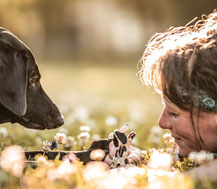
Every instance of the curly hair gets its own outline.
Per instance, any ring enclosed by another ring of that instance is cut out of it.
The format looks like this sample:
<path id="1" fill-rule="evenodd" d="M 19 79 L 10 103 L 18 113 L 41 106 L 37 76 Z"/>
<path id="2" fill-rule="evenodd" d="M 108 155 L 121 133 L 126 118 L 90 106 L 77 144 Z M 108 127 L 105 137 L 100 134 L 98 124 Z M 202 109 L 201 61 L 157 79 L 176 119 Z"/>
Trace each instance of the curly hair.
<path id="1" fill-rule="evenodd" d="M 196 21 L 196 18 L 186 25 L 181 27 L 171 27 L 163 33 L 157 33 L 149 40 L 141 60 L 141 65 L 139 73 L 140 78 L 146 86 L 152 86 L 159 93 L 166 97 L 181 109 L 186 111 L 190 111 L 192 125 L 198 150 L 201 149 L 201 143 L 203 143 L 198 126 L 200 111 L 210 112 L 214 109 L 210 109 L 205 106 L 201 105 L 200 100 L 203 94 L 213 101 L 215 105 L 215 113 L 217 113 L 217 11 L 215 11 L 207 16 L 203 15 L 201 20 Z M 197 119 L 197 125 L 194 124 L 193 117 L 193 111 L 196 107 Z"/>
<path id="2" fill-rule="evenodd" d="M 217 100 L 217 10 L 207 16 L 202 15 L 202 19 L 193 24 L 192 23 L 195 19 L 186 25 L 181 27 L 170 27 L 166 32 L 155 34 L 149 41 L 144 52 L 139 73 L 140 78 L 145 85 L 154 87 L 156 91 L 166 96 L 170 101 L 174 103 L 183 110 L 190 110 L 189 102 L 194 107 L 198 107 L 198 101 L 199 91 L 205 91 L 208 96 L 216 100 Z M 180 97 L 180 93 L 177 89 L 181 87 L 190 94 L 187 101 Z M 206 111 L 206 109 L 201 108 L 201 110 Z"/>

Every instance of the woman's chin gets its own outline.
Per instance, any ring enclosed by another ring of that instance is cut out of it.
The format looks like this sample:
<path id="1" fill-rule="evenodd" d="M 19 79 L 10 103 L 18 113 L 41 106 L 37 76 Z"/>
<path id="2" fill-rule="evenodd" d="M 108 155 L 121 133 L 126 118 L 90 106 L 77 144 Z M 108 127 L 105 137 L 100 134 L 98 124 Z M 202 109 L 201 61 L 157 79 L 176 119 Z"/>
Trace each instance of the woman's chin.
<path id="1" fill-rule="evenodd" d="M 179 152 L 180 156 L 185 157 L 186 157 L 194 150 L 188 150 L 190 149 L 181 148 L 179 145 Z"/>

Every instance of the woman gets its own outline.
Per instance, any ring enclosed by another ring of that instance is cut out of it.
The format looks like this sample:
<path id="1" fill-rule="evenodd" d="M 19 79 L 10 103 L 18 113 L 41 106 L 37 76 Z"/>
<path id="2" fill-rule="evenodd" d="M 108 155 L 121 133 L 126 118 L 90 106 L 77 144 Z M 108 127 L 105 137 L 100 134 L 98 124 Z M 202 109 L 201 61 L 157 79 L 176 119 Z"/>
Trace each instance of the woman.
<path id="1" fill-rule="evenodd" d="M 217 153 L 217 11 L 202 20 L 197 21 L 195 24 L 190 23 L 183 27 L 171 27 L 165 32 L 155 34 L 148 43 L 143 56 L 141 68 L 139 73 L 142 81 L 145 85 L 154 87 L 154 89 L 162 95 L 162 99 L 164 106 L 162 113 L 159 120 L 159 126 L 164 129 L 169 129 L 176 142 L 179 147 L 179 154 L 182 158 L 188 156 L 190 152 L 198 152 L 202 150 L 208 151 L 212 153 Z M 208 177 L 217 180 L 217 159 L 210 163 L 190 171 L 198 178 Z M 121 156 L 117 152 L 122 151 L 118 148 L 124 143 L 122 141 L 116 142 L 114 137 L 114 142 L 109 143 L 109 155 L 106 156 L 105 160 L 110 166 L 115 158 Z M 140 151 L 129 144 L 129 160 L 139 161 L 140 157 Z M 121 162 L 117 161 L 116 164 L 121 166 Z"/>
<path id="2" fill-rule="evenodd" d="M 164 108 L 159 120 L 159 126 L 164 129 L 169 129 L 179 147 L 179 152 L 181 156 L 185 157 L 191 152 L 205 150 L 213 153 L 217 153 L 217 11 L 216 11 L 194 24 L 190 23 L 183 27 L 171 27 L 166 32 L 155 34 L 148 43 L 143 56 L 140 73 L 140 77 L 145 85 L 154 87 L 154 89 L 162 95 L 162 99 L 164 104 Z M 208 170 L 205 166 L 194 170 L 198 178 L 202 174 L 211 176 L 217 180 L 217 163 L 215 159 L 210 165 Z"/>

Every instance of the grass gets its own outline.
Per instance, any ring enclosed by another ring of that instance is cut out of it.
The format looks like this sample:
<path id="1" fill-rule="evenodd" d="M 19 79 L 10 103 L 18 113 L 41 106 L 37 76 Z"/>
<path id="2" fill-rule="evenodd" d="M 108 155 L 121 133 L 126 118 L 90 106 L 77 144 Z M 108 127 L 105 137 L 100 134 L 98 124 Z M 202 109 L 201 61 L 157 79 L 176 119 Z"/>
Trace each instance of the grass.
<path id="1" fill-rule="evenodd" d="M 57 129 L 40 131 L 27 129 L 17 124 L 6 123 L 0 126 L 7 128 L 8 134 L 0 138 L 0 149 L 6 146 L 13 144 L 19 145 L 25 150 L 42 150 L 43 146 L 42 144 L 44 140 L 55 141 L 54 137 L 57 133 L 61 132 L 65 133 L 67 137 L 72 136 L 75 143 L 68 148 L 64 145 L 59 145 L 59 150 L 78 150 L 87 148 L 93 140 L 101 138 L 107 138 L 110 133 L 127 123 L 129 124 L 129 131 L 134 130 L 137 134 L 134 140 L 134 145 L 143 150 L 144 158 L 138 167 L 128 169 L 124 169 L 117 173 L 115 169 L 108 171 L 104 163 L 96 161 L 84 166 L 79 162 L 70 163 L 59 161 L 57 157 L 54 161 L 48 161 L 44 156 L 36 158 L 38 165 L 37 170 L 27 166 L 23 172 L 17 172 L 15 168 L 20 164 L 24 168 L 22 156 L 19 151 L 6 153 L 5 149 L 1 154 L 0 163 L 5 161 L 5 170 L 0 167 L 0 188 L 15 189 L 35 188 L 54 189 L 78 188 L 76 189 L 91 188 L 131 188 L 187 188 L 191 189 L 196 186 L 193 179 L 180 173 L 179 170 L 191 169 L 193 164 L 186 159 L 183 163 L 179 161 L 175 164 L 171 164 L 171 155 L 161 152 L 171 150 L 171 146 L 166 146 L 163 140 L 161 129 L 155 127 L 162 108 L 161 97 L 148 88 L 143 87 L 136 74 L 138 70 L 135 66 L 96 65 L 92 66 L 67 63 L 44 63 L 39 65 L 42 76 L 41 83 L 46 92 L 59 108 L 65 119 L 65 124 L 61 127 Z M 85 146 L 81 146 L 78 136 L 81 132 L 80 127 L 86 125 L 90 127 L 90 137 Z M 151 164 L 161 166 L 157 168 L 151 167 Z M 159 164 L 162 160 L 164 157 L 163 167 Z M 207 182 L 211 187 L 216 186 L 209 182 Z M 152 158 L 155 151 L 158 155 Z M 153 147 L 158 149 L 153 151 Z M 165 165 L 168 160 L 169 165 Z"/>
<path id="2" fill-rule="evenodd" d="M 157 122 L 162 106 L 161 100 L 159 95 L 154 93 L 152 90 L 142 86 L 142 83 L 136 75 L 138 71 L 136 66 L 104 65 L 96 65 L 92 66 L 69 63 L 62 63 L 44 62 L 39 65 L 42 77 L 41 82 L 44 89 L 59 108 L 65 118 L 65 124 L 60 128 L 66 128 L 69 134 L 76 137 L 79 132 L 79 127 L 82 125 L 88 125 L 95 128 L 92 134 L 97 134 L 102 138 L 106 138 L 109 133 L 127 123 L 130 125 L 128 126 L 137 132 L 137 141 L 138 147 L 145 149 L 147 144 L 147 137 L 149 133 L 149 128 L 157 124 Z M 39 131 L 30 130 L 16 124 L 7 123 L 0 126 L 6 126 L 15 143 L 23 146 L 27 149 L 32 149 L 40 147 L 39 141 L 44 140 L 53 140 L 53 136 L 60 129 Z M 106 125 L 106 119 L 113 116 L 117 121 L 117 123 L 112 125 Z M 84 117 L 82 118 L 82 113 Z"/>

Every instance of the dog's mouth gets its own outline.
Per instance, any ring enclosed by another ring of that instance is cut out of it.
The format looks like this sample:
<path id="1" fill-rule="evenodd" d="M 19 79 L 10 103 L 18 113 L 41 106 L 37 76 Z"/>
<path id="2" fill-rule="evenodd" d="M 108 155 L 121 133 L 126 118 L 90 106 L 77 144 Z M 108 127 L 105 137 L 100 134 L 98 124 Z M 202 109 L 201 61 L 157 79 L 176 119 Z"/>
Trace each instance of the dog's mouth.
<path id="1" fill-rule="evenodd" d="M 34 129 L 42 130 L 47 129 L 54 129 L 60 126 L 61 125 L 56 125 L 51 122 L 47 122 L 46 124 L 37 123 L 37 122 L 25 117 L 19 117 L 21 118 L 16 121 L 17 122 L 27 128 Z"/>
<path id="2" fill-rule="evenodd" d="M 35 122 L 29 119 L 24 117 L 19 117 L 21 118 L 17 120 L 17 122 L 27 128 L 35 129 L 42 130 L 46 129 L 47 128 L 43 125 Z"/>

